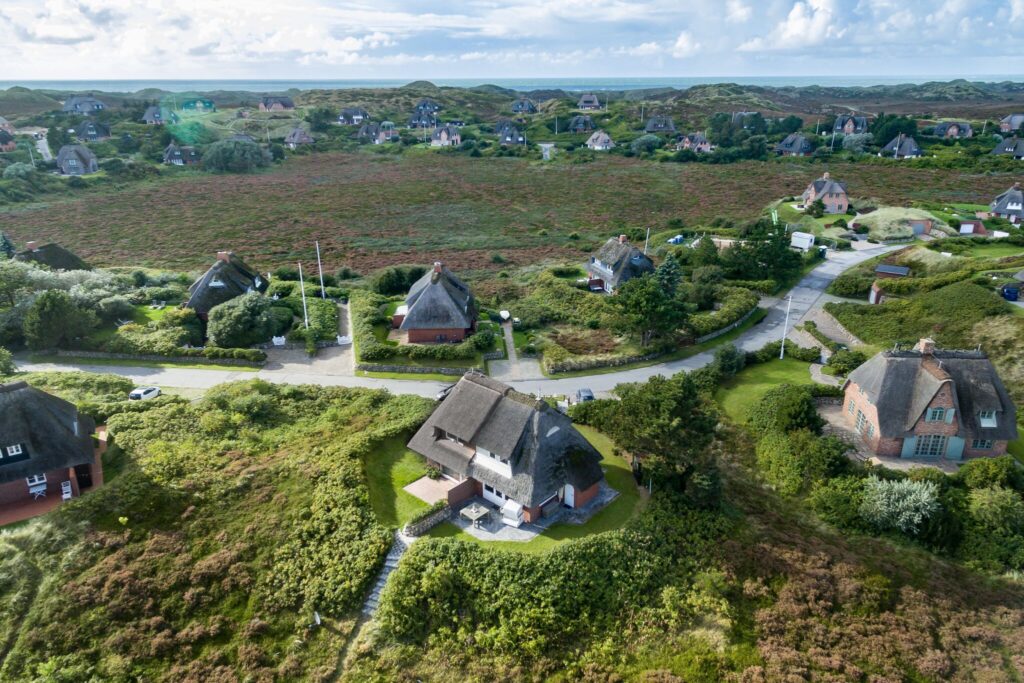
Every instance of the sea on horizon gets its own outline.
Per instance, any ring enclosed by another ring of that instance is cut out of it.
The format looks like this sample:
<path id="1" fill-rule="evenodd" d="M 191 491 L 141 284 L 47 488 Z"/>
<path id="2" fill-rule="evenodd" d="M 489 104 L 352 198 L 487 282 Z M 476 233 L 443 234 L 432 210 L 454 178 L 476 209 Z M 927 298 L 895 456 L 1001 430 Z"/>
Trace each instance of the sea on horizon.
<path id="1" fill-rule="evenodd" d="M 933 81 L 946 81 L 963 78 L 975 81 L 1013 81 L 1015 77 L 1007 75 L 963 76 L 952 75 L 943 78 L 930 76 L 721 76 L 701 77 L 519 78 L 367 79 L 185 79 L 179 80 L 157 79 L 89 80 L 0 80 L 0 90 L 18 86 L 34 89 L 66 91 L 98 91 L 116 93 L 132 93 L 146 89 L 154 88 L 170 92 L 205 92 L 220 91 L 280 92 L 289 90 L 379 88 L 399 87 L 415 80 L 428 80 L 438 86 L 470 87 L 488 84 L 519 91 L 555 89 L 569 91 L 615 91 L 670 87 L 681 89 L 703 84 L 722 83 L 773 87 L 826 85 L 832 87 L 863 87 L 877 85 L 917 84 Z"/>

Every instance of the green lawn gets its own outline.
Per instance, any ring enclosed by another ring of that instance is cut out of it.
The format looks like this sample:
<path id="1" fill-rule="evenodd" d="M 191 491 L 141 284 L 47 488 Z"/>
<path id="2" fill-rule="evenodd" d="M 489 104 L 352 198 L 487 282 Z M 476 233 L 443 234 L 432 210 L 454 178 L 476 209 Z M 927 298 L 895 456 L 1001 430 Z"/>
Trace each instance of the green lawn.
<path id="1" fill-rule="evenodd" d="M 1018 431 L 1022 437 L 1014 441 L 1011 441 L 1008 445 L 1008 453 L 1015 457 L 1020 464 L 1024 465 L 1024 424 L 1018 424 Z"/>
<path id="2" fill-rule="evenodd" d="M 528 542 L 494 542 L 482 541 L 462 531 L 452 523 L 446 522 L 434 528 L 428 535 L 432 537 L 452 537 L 479 544 L 488 548 L 536 553 L 549 551 L 565 541 L 621 528 L 642 506 L 641 490 L 635 484 L 629 465 L 624 458 L 614 455 L 612 442 L 604 435 L 589 427 L 577 425 L 577 429 L 592 443 L 603 456 L 602 465 L 608 484 L 620 493 L 608 506 L 599 511 L 583 525 L 557 524 Z"/>
<path id="3" fill-rule="evenodd" d="M 404 491 L 403 487 L 425 475 L 427 470 L 423 458 L 406 448 L 407 437 L 404 436 L 388 440 L 363 457 L 371 506 L 381 524 L 393 528 L 399 528 L 421 510 L 429 507 L 427 503 Z"/>
<path id="4" fill-rule="evenodd" d="M 809 371 L 809 363 L 787 358 L 748 367 L 741 371 L 736 377 L 722 385 L 715 394 L 715 399 L 726 413 L 735 423 L 742 424 L 746 422 L 750 408 L 759 401 L 769 389 L 784 383 L 797 384 L 807 384 L 811 382 Z"/>
<path id="5" fill-rule="evenodd" d="M 969 255 L 973 257 L 978 257 L 999 258 L 999 257 L 1020 255 L 1024 254 L 1024 247 L 1019 246 L 1007 243 L 996 243 L 974 245 L 970 247 Z"/>
<path id="6" fill-rule="evenodd" d="M 105 366 L 116 366 L 162 368 L 179 368 L 205 370 L 228 370 L 240 372 L 257 372 L 262 368 L 244 365 L 233 365 L 218 363 L 214 359 L 207 363 L 185 362 L 179 363 L 150 361 L 135 359 L 117 359 L 33 354 L 28 359 L 33 363 L 74 364 Z"/>

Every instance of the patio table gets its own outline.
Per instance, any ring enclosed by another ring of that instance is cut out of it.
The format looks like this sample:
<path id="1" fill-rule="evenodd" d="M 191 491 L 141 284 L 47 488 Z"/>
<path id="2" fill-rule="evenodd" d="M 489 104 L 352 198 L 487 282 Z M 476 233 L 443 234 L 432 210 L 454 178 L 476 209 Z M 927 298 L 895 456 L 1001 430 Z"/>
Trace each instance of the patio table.
<path id="1" fill-rule="evenodd" d="M 473 503 L 463 508 L 460 512 L 460 516 L 464 517 L 468 520 L 471 521 L 474 527 L 478 527 L 480 524 L 480 520 L 486 517 L 490 514 L 489 510 L 485 507 L 477 503 Z"/>

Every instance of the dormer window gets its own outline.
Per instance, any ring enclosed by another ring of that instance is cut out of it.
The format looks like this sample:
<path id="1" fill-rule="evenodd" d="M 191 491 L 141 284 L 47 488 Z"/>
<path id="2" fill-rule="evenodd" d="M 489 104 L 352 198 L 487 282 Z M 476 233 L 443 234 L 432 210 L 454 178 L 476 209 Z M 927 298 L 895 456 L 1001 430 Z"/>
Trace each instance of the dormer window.
<path id="1" fill-rule="evenodd" d="M 946 410 L 945 408 L 930 408 L 927 413 L 926 420 L 928 422 L 937 422 L 945 420 Z"/>
<path id="2" fill-rule="evenodd" d="M 979 411 L 979 423 L 982 428 L 993 428 L 997 427 L 997 419 L 995 411 L 990 410 L 988 411 Z"/>
<path id="3" fill-rule="evenodd" d="M 14 444 L 6 447 L 6 453 L 7 457 L 14 457 L 23 454 L 23 448 L 21 444 Z"/>

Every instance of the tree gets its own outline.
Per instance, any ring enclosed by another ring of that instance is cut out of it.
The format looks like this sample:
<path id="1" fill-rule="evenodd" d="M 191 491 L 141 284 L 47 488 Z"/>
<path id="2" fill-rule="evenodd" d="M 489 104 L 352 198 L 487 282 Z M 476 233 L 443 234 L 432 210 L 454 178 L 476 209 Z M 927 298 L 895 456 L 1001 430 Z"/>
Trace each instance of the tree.
<path id="1" fill-rule="evenodd" d="M 58 348 L 86 334 L 97 326 L 98 320 L 93 312 L 76 306 L 69 294 L 62 290 L 48 290 L 39 295 L 26 313 L 24 321 L 24 331 L 26 342 L 31 349 L 37 350 Z"/>
<path id="2" fill-rule="evenodd" d="M 202 159 L 204 167 L 210 170 L 241 173 L 250 172 L 266 166 L 270 163 L 270 154 L 256 143 L 243 140 L 222 140 L 209 146 L 204 153 Z"/>
<path id="3" fill-rule="evenodd" d="M 2 177 L 5 179 L 21 179 L 26 180 L 31 178 L 35 175 L 36 171 L 35 167 L 30 163 L 20 162 L 16 162 L 5 168 Z"/>
<path id="4" fill-rule="evenodd" d="M 0 376 L 7 375 L 13 375 L 16 371 L 16 367 L 11 352 L 4 347 L 0 347 Z"/>
<path id="5" fill-rule="evenodd" d="M 852 350 L 840 350 L 836 351 L 829 358 L 827 364 L 835 370 L 835 372 L 841 375 L 847 375 L 866 361 L 867 357 L 863 352 Z"/>
<path id="6" fill-rule="evenodd" d="M 640 338 L 641 346 L 647 346 L 655 337 L 668 334 L 676 330 L 685 322 L 686 312 L 671 292 L 664 290 L 655 276 L 647 275 L 642 277 L 631 279 L 621 286 L 613 299 L 619 314 L 617 322 L 619 328 Z"/>
<path id="7" fill-rule="evenodd" d="M 315 132 L 325 132 L 329 130 L 336 120 L 334 112 L 329 107 L 317 107 L 309 111 L 306 117 L 307 122 L 309 122 L 311 130 Z"/>
<path id="8" fill-rule="evenodd" d="M 669 255 L 655 271 L 655 277 L 658 281 L 659 285 L 667 292 L 673 293 L 677 291 L 680 282 L 682 278 L 682 272 L 678 262 L 673 255 Z"/>
<path id="9" fill-rule="evenodd" d="M 0 260 L 0 297 L 6 298 L 10 306 L 14 306 L 16 302 L 16 294 L 28 286 L 29 282 L 27 269 L 20 263 L 12 260 Z"/>
<path id="10" fill-rule="evenodd" d="M 708 236 L 701 237 L 694 248 L 690 260 L 691 264 L 696 267 L 714 265 L 718 265 L 720 257 L 718 249 L 713 240 Z"/>
<path id="11" fill-rule="evenodd" d="M 273 335 L 274 327 L 273 317 L 270 310 L 272 301 L 256 292 L 251 292 L 214 307 L 209 314 L 207 332 L 210 343 L 215 346 L 230 348 L 247 347 L 251 345 L 267 341 Z"/>
<path id="12" fill-rule="evenodd" d="M 769 390 L 754 407 L 750 412 L 749 422 L 756 431 L 763 433 L 774 431 L 785 432 L 806 429 L 814 433 L 820 433 L 824 421 L 817 412 L 817 407 L 809 388 L 805 386 L 783 384 Z"/>
<path id="13" fill-rule="evenodd" d="M 664 144 L 662 139 L 656 135 L 650 134 L 646 134 L 632 141 L 629 148 L 635 153 L 652 152 L 660 147 Z"/>
<path id="14" fill-rule="evenodd" d="M 842 142 L 842 149 L 856 153 L 861 153 L 865 152 L 868 146 L 873 143 L 875 137 L 868 133 L 863 133 L 859 134 L 852 134 L 844 136 Z"/>
<path id="15" fill-rule="evenodd" d="M 910 536 L 916 536 L 930 518 L 941 511 L 938 494 L 938 488 L 933 482 L 905 480 L 885 480 L 872 476 L 866 481 L 860 511 L 862 518 L 878 531 L 888 531 L 895 530 Z"/>
<path id="16" fill-rule="evenodd" d="M 1001 487 L 990 487 L 972 490 L 969 495 L 968 511 L 973 522 L 988 530 L 1018 534 L 1024 531 L 1024 501 L 1018 493 L 1010 489 Z"/>
<path id="17" fill-rule="evenodd" d="M 746 361 L 746 353 L 733 344 L 728 344 L 717 349 L 714 356 L 713 365 L 719 374 L 722 380 L 730 379 L 740 372 L 745 367 Z"/>
<path id="18" fill-rule="evenodd" d="M 870 125 L 870 131 L 873 135 L 875 144 L 879 146 L 884 146 L 894 138 L 901 134 L 905 136 L 914 136 L 917 132 L 917 121 L 912 117 L 881 114 Z"/>
<path id="19" fill-rule="evenodd" d="M 682 483 L 682 489 L 699 466 L 708 461 L 707 448 L 712 441 L 717 418 L 707 407 L 692 379 L 687 374 L 680 374 L 668 379 L 658 375 L 641 384 L 621 385 L 617 388 L 620 398 L 614 417 L 605 427 L 618 446 L 644 461 L 656 475 Z"/>
<path id="20" fill-rule="evenodd" d="M 821 199 L 817 199 L 805 208 L 805 212 L 807 216 L 814 218 L 819 218 L 823 216 L 825 211 L 825 207 L 823 202 Z"/>

